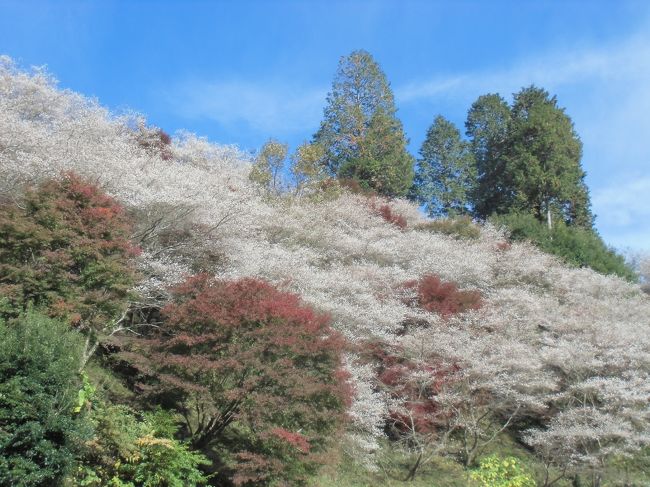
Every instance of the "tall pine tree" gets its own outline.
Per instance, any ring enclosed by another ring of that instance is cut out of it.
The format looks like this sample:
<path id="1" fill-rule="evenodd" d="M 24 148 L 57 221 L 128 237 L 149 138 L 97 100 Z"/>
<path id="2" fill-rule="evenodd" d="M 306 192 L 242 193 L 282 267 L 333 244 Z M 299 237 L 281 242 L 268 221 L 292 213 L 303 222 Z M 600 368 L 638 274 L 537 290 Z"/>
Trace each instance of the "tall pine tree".
<path id="1" fill-rule="evenodd" d="M 341 59 L 324 111 L 324 118 L 313 140 L 325 149 L 325 163 L 331 175 L 343 178 L 351 178 L 357 180 L 361 186 L 387 196 L 401 196 L 406 194 L 411 185 L 413 177 L 413 159 L 406 150 L 407 141 L 401 122 L 397 119 L 393 93 L 384 73 L 368 51 L 358 50 Z"/>
<path id="2" fill-rule="evenodd" d="M 426 138 L 420 150 L 421 157 L 417 163 L 414 191 L 417 200 L 423 204 L 430 216 L 456 216 L 468 213 L 471 207 L 471 197 L 476 181 L 476 174 L 474 160 L 468 143 L 462 140 L 459 130 L 449 121 L 438 115 L 428 130 Z"/>
<path id="3" fill-rule="evenodd" d="M 530 86 L 515 94 L 511 114 L 511 123 L 508 140 L 503 153 L 506 169 L 512 184 L 514 210 L 529 211 L 540 220 L 545 220 L 549 228 L 552 228 L 553 218 L 559 218 L 569 224 L 585 226 L 591 228 L 593 218 L 589 209 L 589 198 L 584 180 L 585 174 L 581 166 L 582 145 L 571 120 L 566 114 L 563 108 L 558 107 L 556 98 L 540 87 Z"/>
<path id="4" fill-rule="evenodd" d="M 473 198 L 475 216 L 486 218 L 495 212 L 499 213 L 506 212 L 510 205 L 511 196 L 508 191 L 507 176 L 501 154 L 509 135 L 510 109 L 506 100 L 497 94 L 488 94 L 479 97 L 471 106 L 465 125 L 476 164 L 477 182 Z"/>

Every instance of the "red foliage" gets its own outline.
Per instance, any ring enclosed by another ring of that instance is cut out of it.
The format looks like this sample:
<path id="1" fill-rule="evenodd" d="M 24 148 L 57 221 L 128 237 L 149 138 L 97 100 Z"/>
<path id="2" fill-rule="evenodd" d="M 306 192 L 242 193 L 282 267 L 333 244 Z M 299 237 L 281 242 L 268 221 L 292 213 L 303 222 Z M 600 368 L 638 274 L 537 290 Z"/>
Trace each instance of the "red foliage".
<path id="1" fill-rule="evenodd" d="M 386 203 L 378 205 L 375 199 L 370 199 L 370 207 L 375 213 L 383 218 L 387 222 L 394 225 L 403 230 L 407 228 L 407 222 L 406 218 L 402 215 L 398 213 L 393 212 L 392 208 Z"/>
<path id="2" fill-rule="evenodd" d="M 73 229 L 78 233 L 83 234 L 89 238 L 99 238 L 110 237 L 115 234 L 121 236 L 131 231 L 131 224 L 126 216 L 124 208 L 111 197 L 105 193 L 97 186 L 87 182 L 72 172 L 66 172 L 61 179 L 47 182 L 28 194 L 28 201 L 33 204 L 38 200 L 37 204 L 31 208 L 38 211 L 41 205 L 46 206 L 45 201 L 52 202 L 55 209 L 61 212 L 61 217 L 67 224 L 79 224 Z M 113 248 L 129 252 L 133 250 L 132 244 L 127 240 L 123 238 L 109 241 Z"/>
<path id="3" fill-rule="evenodd" d="M 446 318 L 454 314 L 461 313 L 470 310 L 479 309 L 482 305 L 481 294 L 477 291 L 465 291 L 459 290 L 456 284 L 452 282 L 443 282 L 437 275 L 426 275 L 418 280 L 408 281 L 402 285 L 407 290 L 414 290 L 416 294 L 415 298 L 407 301 L 407 304 L 417 306 L 430 312 L 435 312 Z"/>
<path id="4" fill-rule="evenodd" d="M 171 145 L 171 137 L 165 132 L 161 129 L 158 132 L 159 137 L 162 144 L 167 145 Z"/>
<path id="5" fill-rule="evenodd" d="M 78 325 L 102 327 L 120 310 L 135 276 L 127 260 L 139 251 L 128 240 L 131 224 L 122 207 L 98 187 L 83 180 L 73 173 L 65 173 L 61 179 L 48 181 L 26 192 L 23 205 L 19 207 L 11 204 L 0 205 L 0 275 L 5 276 L 0 285 L 0 292 L 7 297 L 15 313 L 30 304 L 46 309 L 51 315 L 65 318 Z"/>
<path id="6" fill-rule="evenodd" d="M 397 226 L 401 229 L 405 229 L 407 226 L 407 222 L 404 216 L 400 214 L 394 213 L 389 205 L 386 204 L 379 207 L 379 213 L 385 221 Z"/>
<path id="7" fill-rule="evenodd" d="M 158 337 L 135 342 L 150 360 L 150 365 L 136 365 L 141 371 L 148 367 L 154 371 L 142 390 L 150 397 L 174 406 L 187 417 L 192 442 L 196 448 L 210 448 L 227 443 L 228 464 L 233 465 L 229 480 L 241 484 L 257 479 L 281 479 L 294 482 L 304 473 L 315 469 L 319 456 L 326 448 L 330 437 L 342 424 L 350 390 L 346 374 L 342 371 L 341 352 L 346 346 L 343 338 L 329 327 L 329 317 L 318 313 L 302 303 L 297 295 L 280 291 L 266 282 L 251 278 L 232 281 L 220 281 L 203 274 L 189 278 L 173 290 L 175 301 L 163 309 L 165 322 Z"/>
<path id="8" fill-rule="evenodd" d="M 512 246 L 511 243 L 510 243 L 506 241 L 499 241 L 501 242 L 497 242 L 496 247 L 497 251 L 501 251 L 502 252 L 510 250 Z"/>
<path id="9" fill-rule="evenodd" d="M 274 428 L 270 430 L 271 434 L 282 440 L 288 444 L 294 447 L 303 453 L 308 453 L 310 449 L 310 445 L 308 439 L 300 433 L 296 433 L 288 431 L 282 428 Z"/>
<path id="10" fill-rule="evenodd" d="M 171 137 L 166 132 L 161 129 L 157 129 L 154 131 L 149 133 L 145 132 L 141 133 L 138 138 L 138 144 L 152 153 L 160 156 L 164 160 L 170 160 L 173 156 L 170 146 L 171 146 Z"/>
<path id="11" fill-rule="evenodd" d="M 459 366 L 446 364 L 435 357 L 429 357 L 414 359 L 405 357 L 402 349 L 380 342 L 368 347 L 373 361 L 378 367 L 378 377 L 386 392 L 393 400 L 393 406 L 390 411 L 389 424 L 392 435 L 402 436 L 417 435 L 431 436 L 435 434 L 438 428 L 447 418 L 448 412 L 443 410 L 435 397 L 442 391 L 444 386 L 454 381 Z"/>
<path id="12" fill-rule="evenodd" d="M 227 484 L 231 483 L 236 486 L 253 485 L 266 485 L 273 480 L 271 472 L 282 471 L 282 462 L 276 459 L 270 458 L 266 455 L 247 451 L 242 451 L 235 454 L 236 463 L 240 467 L 233 472 Z"/>

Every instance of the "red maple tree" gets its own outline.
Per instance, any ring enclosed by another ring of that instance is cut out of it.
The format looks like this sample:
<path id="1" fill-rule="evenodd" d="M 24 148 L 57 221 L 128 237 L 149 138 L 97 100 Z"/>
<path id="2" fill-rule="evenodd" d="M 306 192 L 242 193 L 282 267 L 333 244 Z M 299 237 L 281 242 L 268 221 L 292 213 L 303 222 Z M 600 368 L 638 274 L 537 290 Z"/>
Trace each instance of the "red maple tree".
<path id="1" fill-rule="evenodd" d="M 346 347 L 343 338 L 329 327 L 329 318 L 302 303 L 297 295 L 281 291 L 261 280 L 249 278 L 232 281 L 219 281 L 203 274 L 189 278 L 174 290 L 175 300 L 163 309 L 164 323 L 158 336 L 136 342 L 150 362 L 140 369 L 148 376 L 141 388 L 149 398 L 172 406 L 182 413 L 193 446 L 217 456 L 221 465 L 220 472 L 237 485 L 262 484 L 279 479 L 297 485 L 316 468 L 332 434 L 341 426 L 350 392 L 346 375 L 341 368 L 341 351 Z"/>

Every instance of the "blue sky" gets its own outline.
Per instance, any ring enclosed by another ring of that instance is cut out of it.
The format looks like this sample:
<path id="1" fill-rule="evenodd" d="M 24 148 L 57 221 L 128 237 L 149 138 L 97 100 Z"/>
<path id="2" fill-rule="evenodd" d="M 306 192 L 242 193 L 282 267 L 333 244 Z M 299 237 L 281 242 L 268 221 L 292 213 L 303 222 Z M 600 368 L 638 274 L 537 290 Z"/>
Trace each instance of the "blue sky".
<path id="1" fill-rule="evenodd" d="M 650 1 L 547 0 L 477 1 L 176 1 L 154 0 L 95 1 L 53 0 L 48 2 L 1 0 L 0 5 L 0 54 L 8 54 L 24 66 L 47 65 L 63 86 L 95 97 L 113 110 L 134 109 L 146 115 L 152 123 L 172 133 L 183 127 L 215 141 L 254 150 L 271 136 L 295 145 L 309 139 L 319 124 L 326 95 L 340 57 L 359 47 L 371 52 L 390 79 L 413 153 L 417 154 L 426 130 L 438 113 L 462 127 L 468 107 L 481 93 L 498 92 L 507 97 L 532 82 L 557 95 L 560 105 L 565 107 L 584 143 L 584 162 L 598 229 L 608 243 L 619 248 L 650 249 Z"/>

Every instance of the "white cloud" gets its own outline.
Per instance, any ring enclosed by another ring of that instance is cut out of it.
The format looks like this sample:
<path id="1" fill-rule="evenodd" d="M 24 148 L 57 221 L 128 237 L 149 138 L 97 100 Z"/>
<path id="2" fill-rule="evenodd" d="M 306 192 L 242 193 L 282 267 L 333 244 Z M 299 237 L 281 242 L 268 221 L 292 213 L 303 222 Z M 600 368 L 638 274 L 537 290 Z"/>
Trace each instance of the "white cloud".
<path id="1" fill-rule="evenodd" d="M 634 179 L 630 179 L 620 183 L 607 186 L 593 192 L 592 197 L 592 202 L 600 223 L 607 231 L 606 238 L 609 243 L 618 247 L 628 247 L 640 250 L 650 250 L 650 175 L 645 175 Z"/>
<path id="2" fill-rule="evenodd" d="M 284 135 L 304 131 L 306 127 L 316 127 L 321 116 L 326 94 L 326 89 L 315 89 L 303 90 L 297 87 L 284 85 L 274 85 L 263 82 L 258 83 L 239 80 L 227 80 L 211 81 L 193 80 L 180 83 L 169 92 L 166 97 L 178 114 L 186 118 L 195 119 L 203 118 L 215 121 L 225 127 L 231 128 L 243 124 L 256 131 L 276 135 Z"/>
<path id="3" fill-rule="evenodd" d="M 473 100 L 476 96 L 489 92 L 499 92 L 506 96 L 524 86 L 535 84 L 554 91 L 564 86 L 602 81 L 611 82 L 623 81 L 633 78 L 649 79 L 650 75 L 650 37 L 646 33 L 629 38 L 623 43 L 610 46 L 547 53 L 523 60 L 512 66 L 493 70 L 462 73 L 457 73 L 447 76 L 439 76 L 406 84 L 396 89 L 396 97 L 400 103 L 419 102 L 429 100 L 434 101 L 438 96 L 453 96 Z"/>

